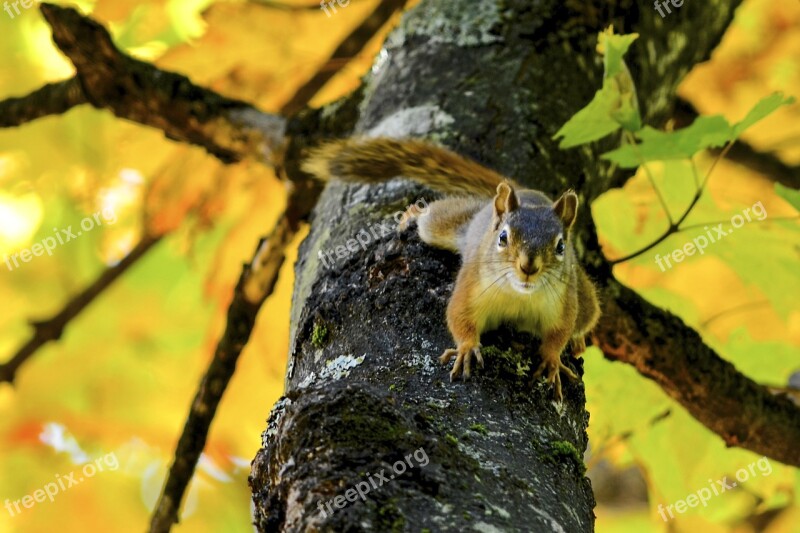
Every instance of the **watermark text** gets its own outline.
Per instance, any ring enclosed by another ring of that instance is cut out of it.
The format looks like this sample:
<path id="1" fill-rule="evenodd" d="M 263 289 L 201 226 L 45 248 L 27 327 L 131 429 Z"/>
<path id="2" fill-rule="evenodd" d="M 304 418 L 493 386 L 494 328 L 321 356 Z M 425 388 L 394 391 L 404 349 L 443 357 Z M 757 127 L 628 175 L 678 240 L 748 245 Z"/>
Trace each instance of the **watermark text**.
<path id="1" fill-rule="evenodd" d="M 704 487 L 682 499 L 666 506 L 659 504 L 658 511 L 663 521 L 667 522 L 670 519 L 674 518 L 673 509 L 677 512 L 682 514 L 689 508 L 694 508 L 701 504 L 706 507 L 712 496 L 718 496 L 727 491 L 731 490 L 737 486 L 737 482 L 742 483 L 746 482 L 751 476 L 756 477 L 756 466 L 761 476 L 766 476 L 772 473 L 772 467 L 767 457 L 765 456 L 755 462 L 751 463 L 745 468 L 741 468 L 735 473 L 736 481 L 729 481 L 726 476 L 715 482 L 709 479 L 709 487 Z"/>
<path id="2" fill-rule="evenodd" d="M 53 251 L 58 245 L 62 245 L 76 239 L 84 233 L 89 231 L 105 222 L 109 224 L 113 224 L 118 220 L 113 209 L 108 208 L 96 213 L 91 217 L 84 218 L 80 223 L 80 229 L 73 230 L 72 225 L 62 229 L 54 228 L 54 236 L 49 236 L 34 244 L 30 248 L 26 248 L 16 253 L 10 255 L 5 255 L 4 260 L 9 271 L 12 271 L 20 266 L 19 260 L 26 263 L 31 261 L 35 257 L 43 256 L 46 251 L 48 256 L 52 256 Z"/>
<path id="3" fill-rule="evenodd" d="M 119 461 L 113 452 L 97 459 L 93 462 L 89 462 L 83 465 L 79 472 L 73 472 L 64 475 L 56 474 L 55 481 L 47 483 L 41 488 L 37 489 L 30 494 L 16 500 L 6 499 L 4 506 L 12 518 L 25 510 L 31 508 L 37 503 L 41 503 L 48 499 L 51 503 L 59 493 L 67 490 L 94 476 L 99 472 L 103 472 L 105 468 L 111 471 L 119 469 Z M 76 474 L 82 477 L 75 479 Z"/>
<path id="4" fill-rule="evenodd" d="M 655 261 L 663 273 L 673 265 L 670 259 L 676 263 L 680 263 L 688 256 L 698 253 L 702 256 L 705 252 L 705 248 L 732 233 L 734 229 L 726 230 L 723 227 L 723 222 L 709 229 L 709 226 L 705 226 L 706 234 L 695 237 L 692 241 L 687 243 L 681 248 L 677 248 L 667 255 L 661 258 L 660 254 L 656 254 Z M 761 221 L 767 217 L 767 213 L 762 203 L 760 201 L 748 208 L 747 208 L 740 214 L 734 215 L 731 219 L 731 224 L 735 230 L 743 226 L 746 220 L 748 222 L 752 221 L 751 215 L 751 211 L 756 220 Z"/>
<path id="5" fill-rule="evenodd" d="M 367 473 L 367 477 L 368 481 L 362 481 L 355 484 L 355 486 L 346 490 L 343 495 L 339 495 L 325 502 L 324 507 L 322 501 L 318 502 L 318 507 L 322 514 L 323 518 L 326 518 L 337 510 L 342 509 L 350 502 L 356 502 L 359 498 L 363 501 L 366 501 L 366 496 L 371 490 L 376 489 L 400 476 L 407 471 L 407 464 L 409 468 L 414 468 L 414 464 L 411 459 L 415 459 L 418 467 L 425 467 L 430 462 L 426 452 L 422 447 L 404 457 L 405 460 L 399 460 L 392 465 L 391 473 L 387 476 L 384 468 L 373 477 L 371 473 Z"/>

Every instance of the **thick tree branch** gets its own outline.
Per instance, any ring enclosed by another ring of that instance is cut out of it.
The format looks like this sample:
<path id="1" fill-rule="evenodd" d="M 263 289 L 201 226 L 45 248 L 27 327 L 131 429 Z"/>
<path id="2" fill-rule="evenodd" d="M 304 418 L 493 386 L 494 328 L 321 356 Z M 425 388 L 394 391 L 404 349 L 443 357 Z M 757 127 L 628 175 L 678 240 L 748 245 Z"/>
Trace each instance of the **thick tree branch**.
<path id="1" fill-rule="evenodd" d="M 64 81 L 48 84 L 33 92 L 23 97 L 15 97 L 0 101 L 0 127 L 4 128 L 17 126 L 48 115 L 61 114 L 78 105 L 88 103 L 77 78 L 73 77 Z"/>
<path id="2" fill-rule="evenodd" d="M 634 292 L 622 287 L 613 277 L 609 264 L 602 255 L 591 222 L 583 218 L 584 224 L 577 230 L 585 252 L 584 260 L 589 266 L 595 279 L 605 286 L 602 299 L 604 315 L 595 333 L 595 341 L 608 357 L 631 364 L 644 376 L 655 381 L 702 423 L 722 437 L 727 444 L 749 449 L 794 466 L 799 463 L 797 444 L 800 440 L 800 410 L 785 399 L 774 397 L 768 389 L 750 380 L 703 343 L 697 332 L 666 311 L 655 308 Z M 705 3 L 686 3 L 663 20 L 649 4 L 630 12 L 630 19 L 623 29 L 638 32 L 640 37 L 632 48 L 632 68 L 646 122 L 661 125 L 674 114 L 676 89 L 686 73 L 694 64 L 707 59 L 727 28 L 740 1 L 709 0 Z M 631 174 L 617 171 L 614 175 L 598 174 L 595 155 L 585 162 L 585 173 L 591 177 L 583 191 L 585 205 L 610 188 L 622 186 Z M 677 33 L 693 37 L 679 43 L 674 37 Z"/>
<path id="3" fill-rule="evenodd" d="M 41 347 L 48 342 L 59 340 L 67 324 L 96 299 L 99 295 L 149 251 L 153 246 L 159 242 L 160 237 L 146 236 L 131 251 L 128 255 L 117 264 L 107 269 L 89 286 L 67 303 L 65 307 L 56 315 L 48 320 L 31 323 L 35 330 L 30 340 L 8 361 L 0 366 L 0 383 L 4 382 L 13 383 L 18 369 Z"/>
<path id="4" fill-rule="evenodd" d="M 74 10 L 49 4 L 42 4 L 40 9 L 51 26 L 55 43 L 73 63 L 77 71 L 77 78 L 89 103 L 97 107 L 111 110 L 116 116 L 163 130 L 168 138 L 201 146 L 224 162 L 233 162 L 251 157 L 261 161 L 274 161 L 281 150 L 284 139 L 285 121 L 282 117 L 265 113 L 244 102 L 227 98 L 193 84 L 185 76 L 160 70 L 151 65 L 129 57 L 115 47 L 108 32 L 99 24 Z"/>
<path id="5" fill-rule="evenodd" d="M 722 438 L 728 446 L 737 446 L 800 468 L 800 408 L 785 397 L 773 395 L 770 391 L 742 374 L 705 344 L 698 333 L 684 324 L 679 318 L 646 302 L 641 296 L 610 279 L 603 290 L 604 315 L 594 333 L 594 341 L 608 358 L 631 364 L 644 376 L 658 383 L 666 393 L 682 405 L 699 421 Z"/>

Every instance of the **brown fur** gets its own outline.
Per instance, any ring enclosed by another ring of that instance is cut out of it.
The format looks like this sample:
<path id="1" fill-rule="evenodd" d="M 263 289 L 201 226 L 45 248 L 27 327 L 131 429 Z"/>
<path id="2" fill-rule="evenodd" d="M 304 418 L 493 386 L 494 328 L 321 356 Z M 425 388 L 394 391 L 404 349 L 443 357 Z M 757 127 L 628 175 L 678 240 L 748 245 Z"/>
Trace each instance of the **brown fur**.
<path id="1" fill-rule="evenodd" d="M 467 197 L 451 197 L 431 203 L 427 215 L 418 218 L 418 229 L 421 239 L 428 244 L 460 253 L 463 261 L 447 311 L 447 324 L 457 346 L 444 352 L 440 358 L 443 364 L 456 357 L 450 378 L 470 376 L 472 357 L 483 366 L 479 335 L 506 321 L 518 328 L 541 337 L 541 363 L 534 376 L 544 375 L 554 386 L 557 398 L 561 398 L 560 371 L 575 380 L 576 374 L 561 362 L 561 355 L 568 343 L 575 358 L 585 350 L 585 335 L 596 325 L 600 311 L 594 286 L 578 263 L 571 242 L 570 231 L 577 215 L 579 199 L 572 190 L 565 193 L 554 203 L 540 191 L 522 189 L 512 181 L 450 151 L 416 140 L 359 139 L 334 142 L 313 150 L 302 169 L 324 179 L 336 178 L 350 182 L 377 183 L 402 175 L 444 193 L 471 195 Z M 559 239 L 563 241 L 563 253 L 559 253 Z"/>
<path id="2" fill-rule="evenodd" d="M 384 138 L 364 138 L 360 139 L 350 139 L 328 143 L 312 150 L 303 165 L 303 170 L 326 181 L 334 177 L 345 182 L 380 183 L 399 176 L 403 176 L 445 193 L 475 195 L 489 198 L 493 196 L 498 185 L 507 178 L 445 149 L 419 140 L 396 140 Z"/>

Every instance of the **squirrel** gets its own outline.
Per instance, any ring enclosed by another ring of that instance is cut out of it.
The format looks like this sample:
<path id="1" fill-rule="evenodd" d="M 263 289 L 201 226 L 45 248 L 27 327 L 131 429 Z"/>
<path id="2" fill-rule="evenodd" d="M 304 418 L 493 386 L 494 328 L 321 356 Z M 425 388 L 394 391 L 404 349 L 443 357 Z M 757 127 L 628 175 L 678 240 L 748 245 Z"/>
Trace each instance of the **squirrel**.
<path id="1" fill-rule="evenodd" d="M 403 176 L 444 194 L 445 198 L 431 203 L 423 217 L 411 207 L 400 230 L 416 217 L 418 234 L 424 243 L 461 254 L 462 262 L 447 309 L 447 325 L 457 346 L 440 355 L 440 363 L 446 364 L 455 357 L 450 377 L 451 381 L 460 375 L 469 379 L 473 356 L 483 368 L 480 335 L 506 322 L 519 331 L 529 332 L 541 338 L 541 363 L 534 374 L 535 379 L 545 373 L 558 401 L 562 400 L 560 371 L 576 380 L 578 375 L 561 361 L 561 354 L 569 342 L 573 357 L 579 357 L 586 348 L 585 337 L 594 327 L 600 314 L 596 289 L 578 262 L 571 241 L 571 230 L 576 219 L 579 201 L 576 193 L 569 189 L 554 202 L 540 191 L 522 188 L 512 180 L 451 151 L 420 140 L 399 140 L 384 138 L 354 138 L 326 143 L 310 150 L 302 165 L 304 171 L 326 181 L 334 179 L 352 183 L 378 183 Z"/>

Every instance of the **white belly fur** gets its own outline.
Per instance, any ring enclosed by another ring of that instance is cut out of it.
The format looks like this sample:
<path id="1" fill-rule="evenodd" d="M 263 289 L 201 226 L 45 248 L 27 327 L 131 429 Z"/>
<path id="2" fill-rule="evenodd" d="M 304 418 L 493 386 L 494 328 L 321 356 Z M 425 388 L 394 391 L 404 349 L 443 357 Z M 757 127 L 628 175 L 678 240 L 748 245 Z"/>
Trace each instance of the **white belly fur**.
<path id="1" fill-rule="evenodd" d="M 553 290 L 548 290 L 541 286 L 530 294 L 523 294 L 515 290 L 506 283 L 500 282 L 503 286 L 488 288 L 484 287 L 480 289 L 482 293 L 474 303 L 475 307 L 473 316 L 484 317 L 477 325 L 479 334 L 496 328 L 503 323 L 507 323 L 519 331 L 529 332 L 541 338 L 542 333 L 552 329 L 557 325 L 562 311 L 564 295 L 559 294 Z"/>

